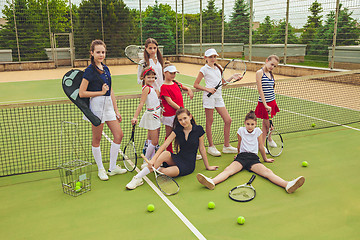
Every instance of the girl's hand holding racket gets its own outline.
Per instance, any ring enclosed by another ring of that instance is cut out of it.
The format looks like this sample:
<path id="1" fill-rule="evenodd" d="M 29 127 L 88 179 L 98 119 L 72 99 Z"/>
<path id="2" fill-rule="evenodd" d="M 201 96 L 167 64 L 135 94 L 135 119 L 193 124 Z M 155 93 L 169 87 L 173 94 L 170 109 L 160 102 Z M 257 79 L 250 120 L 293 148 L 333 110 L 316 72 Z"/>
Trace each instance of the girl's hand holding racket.
<path id="1" fill-rule="evenodd" d="M 119 122 L 123 121 L 122 120 L 122 115 L 121 117 L 120 113 L 116 113 L 116 117 Z"/>
<path id="2" fill-rule="evenodd" d="M 217 89 L 215 88 L 206 88 L 206 90 L 209 94 L 207 95 L 210 96 L 215 93 Z"/>
<path id="3" fill-rule="evenodd" d="M 138 119 L 137 118 L 133 118 L 131 121 L 132 125 L 136 125 L 138 123 Z"/>

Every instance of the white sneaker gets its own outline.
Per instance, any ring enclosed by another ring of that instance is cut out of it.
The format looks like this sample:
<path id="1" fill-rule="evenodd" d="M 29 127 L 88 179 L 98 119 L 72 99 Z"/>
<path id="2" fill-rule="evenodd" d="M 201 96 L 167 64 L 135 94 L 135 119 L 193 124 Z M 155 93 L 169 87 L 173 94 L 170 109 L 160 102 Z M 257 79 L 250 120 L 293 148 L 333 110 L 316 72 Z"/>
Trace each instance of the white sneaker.
<path id="1" fill-rule="evenodd" d="M 217 157 L 217 156 L 221 156 L 221 153 L 217 150 L 215 146 L 209 146 L 207 152 L 211 155 Z"/>
<path id="2" fill-rule="evenodd" d="M 99 169 L 98 172 L 98 176 L 100 179 L 100 180 L 104 181 L 109 179 L 108 175 L 106 173 L 105 169 Z"/>
<path id="3" fill-rule="evenodd" d="M 289 182 L 288 183 L 285 189 L 287 192 L 288 193 L 292 193 L 294 192 L 300 187 L 304 184 L 305 180 L 306 179 L 302 176 L 299 177 Z"/>
<path id="4" fill-rule="evenodd" d="M 215 188 L 215 185 L 212 179 L 209 178 L 200 173 L 198 173 L 197 176 L 198 181 L 203 185 L 209 189 L 212 190 Z"/>
<path id="5" fill-rule="evenodd" d="M 107 173 L 109 177 L 110 176 L 113 176 L 119 174 L 123 174 L 127 172 L 127 171 L 126 169 L 122 169 L 120 166 L 116 165 L 116 168 L 114 170 L 110 170 L 110 168 Z"/>
<path id="6" fill-rule="evenodd" d="M 276 145 L 275 141 L 271 140 L 273 141 L 268 141 L 269 146 L 273 148 L 277 148 L 277 143 Z"/>
<path id="7" fill-rule="evenodd" d="M 202 159 L 202 155 L 198 154 L 196 156 L 196 160 L 201 160 Z"/>
<path id="8" fill-rule="evenodd" d="M 267 154 L 269 154 L 268 149 L 265 147 L 264 147 L 266 155 Z"/>
<path id="9" fill-rule="evenodd" d="M 237 148 L 233 147 L 231 145 L 227 147 L 225 146 L 223 146 L 223 148 L 222 152 L 225 153 L 237 154 L 238 153 Z"/>
<path id="10" fill-rule="evenodd" d="M 132 179 L 126 186 L 127 189 L 132 190 L 139 186 L 140 186 L 144 183 L 143 182 L 142 178 L 136 178 L 136 177 L 135 175 Z"/>

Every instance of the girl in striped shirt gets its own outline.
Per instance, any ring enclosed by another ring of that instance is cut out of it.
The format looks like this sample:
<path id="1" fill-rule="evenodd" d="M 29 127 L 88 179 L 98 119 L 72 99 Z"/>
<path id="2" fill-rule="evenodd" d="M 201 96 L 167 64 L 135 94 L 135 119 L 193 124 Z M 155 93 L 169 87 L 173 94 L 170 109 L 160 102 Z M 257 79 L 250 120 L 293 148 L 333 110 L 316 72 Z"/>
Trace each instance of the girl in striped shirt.
<path id="1" fill-rule="evenodd" d="M 270 125 L 269 120 L 268 113 L 271 112 L 271 117 L 275 116 L 279 109 L 276 103 L 274 90 L 275 84 L 275 80 L 272 71 L 279 63 L 279 57 L 275 55 L 270 55 L 266 60 L 264 65 L 261 69 L 256 72 L 256 78 L 257 88 L 259 93 L 258 104 L 255 110 L 256 117 L 263 119 L 262 130 L 263 133 L 262 138 L 264 143 L 269 130 Z M 268 143 L 272 146 L 271 144 L 277 144 L 273 141 Z"/>

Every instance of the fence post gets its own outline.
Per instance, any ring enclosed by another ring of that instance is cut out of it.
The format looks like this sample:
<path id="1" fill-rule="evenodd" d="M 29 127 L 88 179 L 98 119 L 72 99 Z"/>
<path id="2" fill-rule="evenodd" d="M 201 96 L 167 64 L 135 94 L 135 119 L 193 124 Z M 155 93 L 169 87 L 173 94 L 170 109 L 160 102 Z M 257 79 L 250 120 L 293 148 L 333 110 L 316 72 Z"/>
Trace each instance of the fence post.
<path id="1" fill-rule="evenodd" d="M 101 21 L 102 35 L 102 40 L 105 41 L 104 38 L 104 32 L 103 21 L 103 17 L 102 4 L 102 0 L 100 0 L 100 7 L 101 17 Z"/>
<path id="2" fill-rule="evenodd" d="M 199 54 L 201 58 L 203 52 L 202 47 L 202 24 L 203 26 L 202 19 L 202 0 L 200 0 L 200 40 L 199 38 L 200 46 L 200 54 Z"/>
<path id="3" fill-rule="evenodd" d="M 287 0 L 286 11 L 286 21 L 285 32 L 285 36 L 284 53 L 284 58 L 283 62 L 285 66 L 286 65 L 287 59 L 287 52 L 288 36 L 288 31 L 289 15 L 289 0 Z"/>
<path id="4" fill-rule="evenodd" d="M 175 45 L 176 49 L 176 55 L 178 55 L 178 15 L 177 4 L 177 0 L 175 0 L 175 4 L 176 18 L 176 47 Z"/>
<path id="5" fill-rule="evenodd" d="M 142 23 L 142 11 L 141 4 L 141 0 L 139 0 L 139 4 L 140 16 L 140 41 L 141 41 L 140 45 L 142 46 L 143 42 L 143 38 Z"/>
<path id="6" fill-rule="evenodd" d="M 250 13 L 249 30 L 249 57 L 248 61 L 251 62 L 252 60 L 252 36 L 253 20 L 253 0 L 250 0 Z"/>
<path id="7" fill-rule="evenodd" d="M 51 51 L 53 61 L 55 57 L 54 55 L 54 51 L 52 39 L 51 28 L 50 18 L 49 9 L 48 0 L 46 0 L 47 8 L 48 25 L 49 31 L 49 36 Z"/>
<path id="8" fill-rule="evenodd" d="M 222 0 L 222 27 L 221 42 L 221 57 L 224 58 L 224 16 L 225 18 L 224 13 L 224 0 Z"/>
<path id="9" fill-rule="evenodd" d="M 184 46 L 184 0 L 182 0 L 182 55 L 185 55 Z"/>
<path id="10" fill-rule="evenodd" d="M 334 67 L 334 57 L 336 44 L 337 30 L 338 21 L 339 9 L 339 0 L 337 0 L 336 3 L 336 10 L 334 26 L 333 39 L 332 47 L 331 60 L 331 69 L 335 68 Z"/>
<path id="11" fill-rule="evenodd" d="M 21 58 L 20 53 L 19 43 L 18 34 L 16 21 L 15 8 L 14 0 L 12 0 L 13 12 L 14 19 L 14 23 L 16 38 L 17 46 L 18 54 L 18 58 L 19 62 L 21 62 Z"/>

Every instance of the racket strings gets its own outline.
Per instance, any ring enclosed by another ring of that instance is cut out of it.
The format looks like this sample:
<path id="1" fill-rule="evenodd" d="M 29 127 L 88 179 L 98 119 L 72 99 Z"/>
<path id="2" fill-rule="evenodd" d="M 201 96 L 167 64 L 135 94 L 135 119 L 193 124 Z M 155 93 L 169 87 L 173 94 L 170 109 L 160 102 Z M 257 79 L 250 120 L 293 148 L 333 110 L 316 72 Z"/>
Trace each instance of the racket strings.
<path id="1" fill-rule="evenodd" d="M 238 200 L 243 201 L 249 200 L 255 197 L 255 192 L 252 188 L 245 186 L 244 187 L 240 187 L 233 190 L 230 194 L 231 197 Z"/>
<path id="2" fill-rule="evenodd" d="M 137 158 L 134 146 L 133 147 L 132 143 L 129 143 L 126 147 L 124 151 L 124 164 L 126 168 L 127 169 L 131 171 L 132 170 L 136 167 L 136 164 Z"/>
<path id="3" fill-rule="evenodd" d="M 272 156 L 279 156 L 283 149 L 283 141 L 281 136 L 276 130 L 272 130 L 274 131 L 271 131 L 271 135 L 270 133 L 267 140 L 267 147 Z"/>
<path id="4" fill-rule="evenodd" d="M 178 192 L 179 188 L 175 181 L 171 178 L 163 174 L 159 174 L 156 179 L 158 186 L 164 193 L 168 195 L 172 195 Z"/>
<path id="5" fill-rule="evenodd" d="M 126 48 L 125 51 L 126 56 L 132 59 L 142 59 L 143 57 L 143 52 L 141 48 L 136 46 L 130 46 Z"/>

